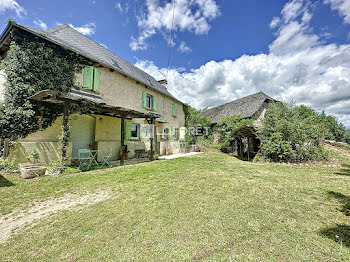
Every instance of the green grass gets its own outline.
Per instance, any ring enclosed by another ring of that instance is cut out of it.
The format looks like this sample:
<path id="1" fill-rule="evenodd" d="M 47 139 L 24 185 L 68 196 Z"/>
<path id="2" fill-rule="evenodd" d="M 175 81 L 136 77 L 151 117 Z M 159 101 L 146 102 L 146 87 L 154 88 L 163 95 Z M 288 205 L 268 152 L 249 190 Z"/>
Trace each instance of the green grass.
<path id="1" fill-rule="evenodd" d="M 39 221 L 35 226 L 21 231 L 1 245 L 0 261 L 131 261 L 219 261 L 350 261 L 350 219 L 349 215 L 350 201 L 350 167 L 343 158 L 344 166 L 339 169 L 316 166 L 303 166 L 250 163 L 219 153 L 208 153 L 200 156 L 148 163 L 131 166 L 85 173 L 78 173 L 23 181 L 18 175 L 4 175 L 0 181 L 0 211 L 4 214 L 20 209 L 25 209 L 38 202 L 63 196 L 68 193 L 81 194 L 96 192 L 101 190 L 109 192 L 113 198 L 76 210 L 66 210 Z"/>

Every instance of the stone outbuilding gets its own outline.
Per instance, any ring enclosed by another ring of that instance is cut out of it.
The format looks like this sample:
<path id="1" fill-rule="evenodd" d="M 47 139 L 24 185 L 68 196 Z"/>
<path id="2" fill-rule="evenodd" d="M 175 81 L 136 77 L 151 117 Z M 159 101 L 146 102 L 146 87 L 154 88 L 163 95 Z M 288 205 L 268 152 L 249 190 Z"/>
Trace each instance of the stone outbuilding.
<path id="1" fill-rule="evenodd" d="M 278 101 L 273 98 L 260 91 L 260 92 L 246 96 L 241 98 L 219 106 L 205 110 L 199 115 L 210 120 L 214 129 L 218 121 L 224 117 L 238 115 L 244 118 L 254 120 L 254 127 L 243 126 L 232 131 L 232 136 L 236 138 L 232 143 L 232 151 L 241 157 L 249 160 L 254 158 L 259 149 L 260 142 L 258 138 L 257 139 L 256 129 L 262 125 L 262 121 L 266 114 L 269 104 Z M 218 143 L 220 139 L 214 130 L 214 140 Z"/>

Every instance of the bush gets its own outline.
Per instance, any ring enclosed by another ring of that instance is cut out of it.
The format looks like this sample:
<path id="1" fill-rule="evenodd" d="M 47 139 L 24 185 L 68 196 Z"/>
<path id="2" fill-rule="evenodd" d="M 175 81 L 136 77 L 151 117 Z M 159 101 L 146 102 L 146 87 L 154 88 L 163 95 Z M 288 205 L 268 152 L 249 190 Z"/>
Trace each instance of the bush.
<path id="1" fill-rule="evenodd" d="M 325 133 L 327 130 L 320 120 L 319 115 L 312 113 L 314 112 L 307 111 L 305 106 L 300 106 L 298 107 L 292 104 L 280 103 L 270 104 L 266 117 L 263 121 L 263 126 L 258 132 L 261 143 L 261 153 L 262 157 L 275 161 L 298 161 L 319 160 L 323 160 L 327 158 L 326 152 L 321 146 L 321 144 L 324 139 Z"/>
<path id="2" fill-rule="evenodd" d="M 0 158 L 0 171 L 10 172 L 11 171 L 17 170 L 17 166 L 16 161 L 13 157 L 13 159 L 4 158 Z"/>
<path id="3" fill-rule="evenodd" d="M 185 106 L 184 104 L 185 121 L 185 125 L 188 131 L 190 128 L 203 127 L 210 127 L 211 123 L 209 120 L 204 117 L 199 116 L 199 115 L 201 111 L 198 110 L 194 108 L 187 104 Z M 191 144 L 195 144 L 197 140 L 198 136 L 195 135 L 188 132 L 186 134 L 186 142 L 190 143 Z M 211 135 L 210 133 L 203 138 L 208 139 L 210 139 Z"/>

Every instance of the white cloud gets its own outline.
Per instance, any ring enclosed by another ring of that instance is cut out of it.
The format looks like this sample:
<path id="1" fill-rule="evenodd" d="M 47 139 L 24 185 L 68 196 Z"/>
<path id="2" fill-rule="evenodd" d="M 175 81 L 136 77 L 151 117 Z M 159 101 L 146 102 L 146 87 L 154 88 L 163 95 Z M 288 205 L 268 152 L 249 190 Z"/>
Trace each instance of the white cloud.
<path id="1" fill-rule="evenodd" d="M 41 29 L 46 30 L 47 28 L 46 22 L 45 24 L 42 20 L 38 19 L 39 20 L 34 20 L 33 23 L 41 28 Z"/>
<path id="2" fill-rule="evenodd" d="M 123 10 L 120 2 L 117 2 L 116 4 L 116 8 L 119 9 L 120 12 L 123 12 Z"/>
<path id="3" fill-rule="evenodd" d="M 196 34 L 207 34 L 210 29 L 209 21 L 210 22 L 221 14 L 218 6 L 214 0 L 194 0 L 190 1 L 184 0 L 173 0 L 162 5 L 159 0 L 146 0 L 147 11 L 141 14 L 137 19 L 138 20 L 139 36 L 136 38 L 132 36 L 131 39 L 130 46 L 132 50 L 142 50 L 147 49 L 147 39 L 154 35 L 160 31 L 164 31 L 169 32 L 173 26 L 173 31 L 185 31 L 192 32 Z M 174 13 L 174 21 L 172 24 L 173 18 Z"/>
<path id="4" fill-rule="evenodd" d="M 178 50 L 180 50 L 180 52 L 185 53 L 190 52 L 193 50 L 188 46 L 187 46 L 185 41 L 181 41 L 181 42 L 179 46 Z"/>
<path id="5" fill-rule="evenodd" d="M 269 45 L 269 53 L 248 56 L 244 55 L 234 60 L 210 61 L 198 68 L 185 72 L 180 69 L 173 68 L 169 71 L 168 80 L 168 90 L 183 102 L 189 103 L 197 108 L 213 107 L 232 100 L 261 90 L 275 98 L 307 104 L 320 111 L 324 110 L 328 113 L 336 115 L 343 123 L 350 127 L 350 45 L 325 44 L 313 33 L 309 23 L 311 15 L 307 4 L 298 5 L 299 1 L 291 1 L 284 10 L 291 10 L 292 5 L 296 16 L 287 11 L 282 12 L 280 18 L 283 22 L 277 29 L 276 39 Z M 139 61 L 135 64 L 160 79 L 159 70 L 167 71 L 163 68 L 159 68 L 150 61 Z"/>
<path id="6" fill-rule="evenodd" d="M 344 17 L 344 22 L 350 24 L 350 1 L 348 0 L 324 0 L 324 2 L 331 5 L 331 9 L 337 11 L 338 11 L 339 14 Z"/>
<path id="7" fill-rule="evenodd" d="M 280 23 L 280 18 L 279 17 L 275 17 L 271 20 L 270 24 L 270 28 L 276 28 Z"/>
<path id="8" fill-rule="evenodd" d="M 91 35 L 95 33 L 96 29 L 96 24 L 94 23 L 90 23 L 86 24 L 82 26 L 78 27 L 74 26 L 71 24 L 68 25 L 70 26 L 81 33 L 85 35 Z"/>
<path id="9" fill-rule="evenodd" d="M 14 0 L 0 0 L 0 13 L 4 12 L 7 10 L 12 10 L 16 12 L 17 16 L 22 17 L 22 15 L 26 15 L 27 13 L 25 9 Z"/>

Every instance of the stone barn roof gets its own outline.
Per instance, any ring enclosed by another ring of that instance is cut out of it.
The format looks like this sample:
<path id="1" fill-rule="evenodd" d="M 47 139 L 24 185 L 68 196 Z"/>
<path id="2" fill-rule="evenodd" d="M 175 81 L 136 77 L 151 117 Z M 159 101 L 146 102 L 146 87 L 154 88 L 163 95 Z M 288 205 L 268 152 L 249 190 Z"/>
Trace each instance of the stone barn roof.
<path id="1" fill-rule="evenodd" d="M 199 114 L 200 116 L 205 117 L 213 123 L 217 123 L 221 118 L 229 116 L 238 115 L 242 116 L 244 118 L 250 118 L 258 111 L 265 101 L 270 102 L 277 101 L 261 91 L 260 92 L 240 98 L 231 102 L 212 108 L 205 110 Z"/>

